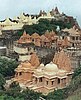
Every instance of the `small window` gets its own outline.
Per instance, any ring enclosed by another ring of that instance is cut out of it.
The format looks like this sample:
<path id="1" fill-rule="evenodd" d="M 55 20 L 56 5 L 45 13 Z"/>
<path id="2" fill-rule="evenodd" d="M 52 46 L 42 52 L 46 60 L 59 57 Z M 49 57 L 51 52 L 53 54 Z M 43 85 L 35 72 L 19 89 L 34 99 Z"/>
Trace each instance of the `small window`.
<path id="1" fill-rule="evenodd" d="M 42 76 L 39 80 L 39 82 L 42 82 Z"/>
<path id="2" fill-rule="evenodd" d="M 76 40 L 78 40 L 78 37 L 76 37 Z"/>
<path id="3" fill-rule="evenodd" d="M 34 39 L 32 39 L 32 42 L 34 42 Z"/>
<path id="4" fill-rule="evenodd" d="M 44 42 L 44 45 L 46 45 L 46 42 Z"/>
<path id="5" fill-rule="evenodd" d="M 52 85 L 54 85 L 54 81 L 52 81 Z"/>
<path id="6" fill-rule="evenodd" d="M 72 43 L 72 47 L 74 47 L 74 43 Z"/>
<path id="7" fill-rule="evenodd" d="M 64 36 L 62 36 L 62 39 L 64 39 Z"/>
<path id="8" fill-rule="evenodd" d="M 46 81 L 46 85 L 48 85 L 48 81 Z"/>
<path id="9" fill-rule="evenodd" d="M 32 50 L 30 49 L 32 48 L 28 47 L 28 51 Z"/>
<path id="10" fill-rule="evenodd" d="M 75 37 L 72 37 L 72 40 L 75 40 Z"/>
<path id="11" fill-rule="evenodd" d="M 60 79 L 58 79 L 58 84 L 60 84 Z"/>
<path id="12" fill-rule="evenodd" d="M 22 72 L 20 72 L 19 75 L 22 75 Z"/>

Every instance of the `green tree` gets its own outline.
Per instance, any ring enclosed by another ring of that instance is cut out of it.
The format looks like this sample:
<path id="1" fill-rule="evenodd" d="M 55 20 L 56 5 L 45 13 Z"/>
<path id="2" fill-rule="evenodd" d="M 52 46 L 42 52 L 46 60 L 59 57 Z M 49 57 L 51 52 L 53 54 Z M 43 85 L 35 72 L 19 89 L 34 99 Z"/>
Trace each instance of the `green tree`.
<path id="1" fill-rule="evenodd" d="M 0 76 L 0 90 L 2 90 L 4 86 L 5 82 L 5 79 L 1 73 Z"/>
<path id="2" fill-rule="evenodd" d="M 37 24 L 29 25 L 25 25 L 23 26 L 23 30 L 26 30 L 27 33 L 31 35 L 31 34 L 36 32 L 40 35 L 44 34 L 46 30 L 52 31 L 52 30 L 56 31 L 56 25 L 50 23 L 50 21 L 46 19 L 42 19 L 38 21 L 40 22 Z"/>
<path id="3" fill-rule="evenodd" d="M 13 82 L 12 84 L 11 82 L 10 88 L 8 90 L 7 89 L 5 93 L 7 96 L 11 96 L 15 98 L 19 96 L 17 95 L 21 95 L 20 94 L 21 89 L 18 82 Z"/>
<path id="4" fill-rule="evenodd" d="M 0 73 L 5 77 L 13 76 L 15 74 L 14 70 L 18 65 L 17 61 L 13 60 L 9 59 L 11 60 L 9 60 L 5 58 L 0 58 Z"/>
<path id="5" fill-rule="evenodd" d="M 76 78 L 74 77 L 81 75 L 81 66 L 77 68 L 76 68 L 72 77 L 72 78 Z"/>
<path id="6" fill-rule="evenodd" d="M 24 100 L 38 100 L 41 95 L 41 93 L 35 92 L 32 90 L 27 89 L 25 90 L 24 90 L 20 96 L 22 98 L 24 98 Z"/>

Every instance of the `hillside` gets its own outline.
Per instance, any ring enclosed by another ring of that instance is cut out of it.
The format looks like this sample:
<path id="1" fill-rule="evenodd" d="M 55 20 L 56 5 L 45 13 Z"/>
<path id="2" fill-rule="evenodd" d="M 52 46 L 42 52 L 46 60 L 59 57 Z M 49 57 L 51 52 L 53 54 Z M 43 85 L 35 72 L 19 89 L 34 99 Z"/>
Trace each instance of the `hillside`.
<path id="1" fill-rule="evenodd" d="M 81 100 L 81 67 L 77 68 L 74 72 L 74 75 L 73 73 L 71 84 L 70 82 L 69 86 L 65 87 L 67 88 L 61 89 L 55 90 L 55 91 L 48 94 L 46 98 L 46 100 Z"/>
<path id="2" fill-rule="evenodd" d="M 66 100 L 81 100 L 81 88 L 76 90 L 75 90 L 73 94 L 69 96 Z"/>
<path id="3" fill-rule="evenodd" d="M 29 25 L 25 25 L 23 26 L 23 30 L 26 30 L 27 33 L 31 35 L 31 34 L 36 32 L 37 33 L 40 35 L 44 34 L 46 30 L 53 31 L 51 30 L 56 31 L 57 27 L 59 26 L 60 29 L 69 28 L 73 27 L 73 25 L 75 25 L 70 22 L 65 22 L 61 20 L 57 21 L 55 20 L 51 20 L 51 21 L 46 19 L 42 19 L 38 21 L 40 22 L 37 24 Z"/>
<path id="4" fill-rule="evenodd" d="M 79 68 L 77 68 L 74 73 L 73 76 L 73 78 L 71 84 L 70 83 L 71 89 L 69 90 L 69 94 L 67 99 L 65 100 L 81 100 L 81 67 Z M 71 95 L 70 93 L 71 91 Z"/>

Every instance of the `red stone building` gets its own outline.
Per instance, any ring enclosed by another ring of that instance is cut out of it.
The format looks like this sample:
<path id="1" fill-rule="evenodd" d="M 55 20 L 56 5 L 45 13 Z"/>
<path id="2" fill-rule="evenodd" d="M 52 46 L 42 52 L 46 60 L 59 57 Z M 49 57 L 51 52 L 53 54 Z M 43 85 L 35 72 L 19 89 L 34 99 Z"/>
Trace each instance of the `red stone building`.
<path id="1" fill-rule="evenodd" d="M 45 64 L 40 64 L 40 66 L 36 69 L 35 70 L 33 75 L 33 79 L 32 84 L 26 84 L 27 87 L 34 90 L 34 91 L 43 92 L 41 93 L 46 94 L 55 90 L 55 89 L 59 89 L 63 88 L 67 86 L 71 80 L 72 75 L 73 71 L 72 73 L 72 68 L 71 64 L 70 59 L 64 52 L 63 49 L 61 52 L 57 53 L 54 57 L 53 62 L 48 63 L 50 64 L 43 65 Z"/>
<path id="2" fill-rule="evenodd" d="M 38 56 L 34 53 L 31 55 L 30 61 L 21 62 L 17 68 L 15 70 L 15 78 L 13 80 L 18 82 L 21 83 L 25 83 L 33 81 L 32 80 L 34 71 L 40 64 Z"/>
<path id="3" fill-rule="evenodd" d="M 48 94 L 50 92 L 54 91 L 56 89 L 60 89 L 66 87 L 70 82 L 72 77 L 72 73 L 73 73 L 70 59 L 65 53 L 63 50 L 58 53 L 56 54 L 55 55 L 52 63 L 51 61 L 49 64 L 43 65 L 45 64 L 40 64 L 39 61 L 38 56 L 37 58 L 36 54 L 34 54 L 31 56 L 31 60 L 28 62 L 23 62 L 14 70 L 16 71 L 15 78 L 14 77 L 13 81 L 18 81 L 19 83 L 25 85 L 23 86 L 30 88 L 28 89 L 33 89 L 34 91 L 41 92 L 44 94 Z"/>

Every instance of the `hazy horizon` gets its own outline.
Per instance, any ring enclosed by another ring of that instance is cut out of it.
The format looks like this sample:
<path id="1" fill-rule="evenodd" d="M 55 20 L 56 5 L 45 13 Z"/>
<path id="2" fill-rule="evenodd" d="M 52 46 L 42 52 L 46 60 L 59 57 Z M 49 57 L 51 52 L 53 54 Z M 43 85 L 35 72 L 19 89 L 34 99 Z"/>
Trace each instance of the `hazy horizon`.
<path id="1" fill-rule="evenodd" d="M 47 1 L 43 0 L 20 0 L 22 1 L 18 0 L 0 0 L 0 5 L 1 3 L 0 8 L 1 8 L 0 11 L 0 20 L 3 20 L 9 17 L 10 18 L 15 18 L 13 17 L 18 16 L 23 12 L 27 14 L 27 13 L 30 14 L 38 14 L 40 10 L 44 10 L 48 12 L 49 11 L 57 6 L 59 10 L 61 13 L 63 12 L 68 15 L 71 16 L 72 16 L 77 19 L 78 22 L 81 27 L 81 14 L 80 10 L 81 8 L 80 3 L 81 5 L 81 0 L 45 0 Z"/>

